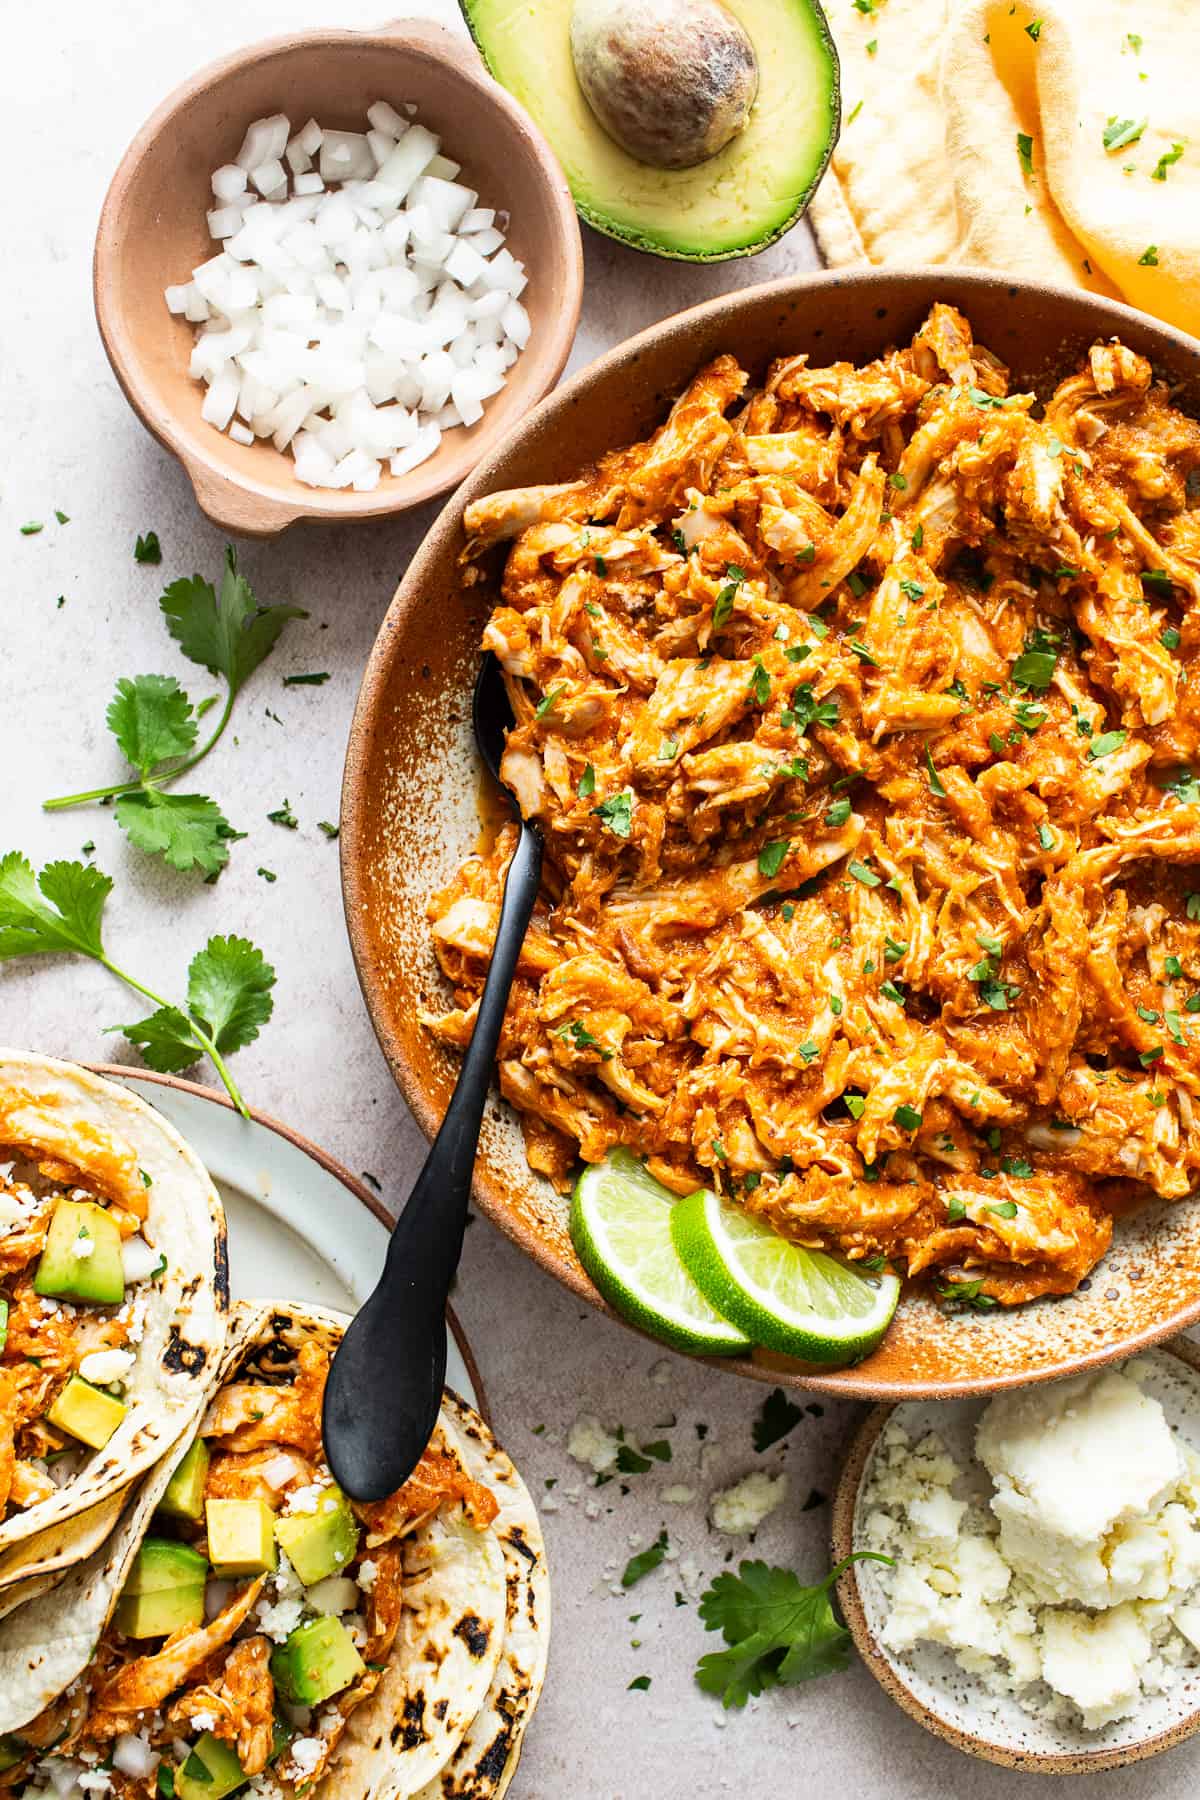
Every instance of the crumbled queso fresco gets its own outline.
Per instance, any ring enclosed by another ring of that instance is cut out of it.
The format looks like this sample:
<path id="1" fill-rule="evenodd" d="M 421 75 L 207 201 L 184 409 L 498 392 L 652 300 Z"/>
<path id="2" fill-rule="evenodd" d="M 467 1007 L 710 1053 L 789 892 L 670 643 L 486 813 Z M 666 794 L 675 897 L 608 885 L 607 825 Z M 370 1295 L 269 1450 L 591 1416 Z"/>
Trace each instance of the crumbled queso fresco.
<path id="1" fill-rule="evenodd" d="M 1165 1692 L 1184 1670 L 1200 1664 L 1200 1457 L 1172 1432 L 1160 1402 L 1142 1390 L 1136 1364 L 992 1400 L 976 1432 L 976 1456 L 992 1480 L 987 1504 L 965 1493 L 967 1474 L 933 1432 L 914 1443 L 894 1417 L 881 1434 L 862 1495 L 857 1548 L 886 1553 L 896 1566 L 876 1568 L 888 1604 L 883 1646 L 902 1655 L 922 1641 L 943 1645 L 993 1693 L 1011 1695 L 1031 1715 L 1095 1730 L 1131 1715 L 1145 1696 Z"/>

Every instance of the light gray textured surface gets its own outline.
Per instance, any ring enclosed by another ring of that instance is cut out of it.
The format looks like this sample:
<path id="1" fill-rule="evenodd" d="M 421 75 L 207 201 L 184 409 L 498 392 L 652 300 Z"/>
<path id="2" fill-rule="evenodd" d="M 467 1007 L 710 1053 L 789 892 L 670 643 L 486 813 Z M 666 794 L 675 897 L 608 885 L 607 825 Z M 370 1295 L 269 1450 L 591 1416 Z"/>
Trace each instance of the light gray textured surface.
<path id="1" fill-rule="evenodd" d="M 130 136 L 164 95 L 202 62 L 254 38 L 310 24 L 376 25 L 385 0 L 243 0 L 237 5 L 64 0 L 62 5 L 8 8 L 3 115 L 15 172 L 7 192 L 8 254 L 0 285 L 4 675 L 0 705 L 0 850 L 19 847 L 37 860 L 76 855 L 86 839 L 117 883 L 106 921 L 110 953 L 164 993 L 180 991 L 188 957 L 212 931 L 244 931 L 260 943 L 279 969 L 275 1021 L 234 1066 L 249 1098 L 379 1179 L 390 1202 L 404 1196 L 424 1143 L 391 1085 L 362 1007 L 342 923 L 336 851 L 315 824 L 336 817 L 344 743 L 360 674 L 389 594 L 434 510 L 375 527 L 296 530 L 276 546 L 246 546 L 242 564 L 263 598 L 294 600 L 311 610 L 242 699 L 233 729 L 198 781 L 248 835 L 215 889 L 131 855 L 109 811 L 43 815 L 41 798 L 121 776 L 103 714 L 118 675 L 174 671 L 197 698 L 211 687 L 166 638 L 155 604 L 164 577 L 219 568 L 223 542 L 198 513 L 183 473 L 138 426 L 111 377 L 96 335 L 90 300 L 90 243 L 106 183 Z M 893 1707 L 862 1669 L 768 1698 L 728 1718 L 691 1683 L 696 1656 L 712 1646 L 691 1604 L 676 1607 L 673 1563 L 626 1594 L 612 1594 L 613 1574 L 663 1527 L 708 1578 L 731 1548 L 704 1524 L 703 1497 L 761 1463 L 789 1471 L 790 1495 L 751 1551 L 815 1575 L 826 1567 L 827 1507 L 801 1508 L 814 1489 L 828 1493 L 858 1409 L 838 1404 L 805 1418 L 781 1450 L 755 1457 L 749 1427 L 766 1390 L 672 1359 L 665 1387 L 650 1377 L 654 1351 L 566 1297 L 482 1220 L 471 1225 L 457 1302 L 479 1357 L 499 1428 L 547 1512 L 556 1612 L 550 1676 L 513 1792 L 515 1800 L 618 1800 L 747 1792 L 1019 1799 L 1045 1790 L 1034 1778 L 991 1769 L 935 1742 Z M 586 233 L 588 294 L 573 367 L 647 323 L 725 289 L 816 265 L 803 227 L 758 260 L 703 269 L 651 260 Z M 0 1039 L 86 1060 L 115 1055 L 102 1027 L 138 1016 L 137 1004 L 99 967 L 67 962 L 0 969 Z M 675 1446 L 672 1465 L 590 1495 L 562 1444 L 567 1426 L 584 1409 Z M 1108 1780 L 1105 1791 L 1135 1799 L 1191 1795 L 1199 1751 L 1187 1748 Z M 162 570 L 134 565 L 134 537 L 153 527 L 163 542 Z M 285 671 L 329 669 L 324 687 L 283 689 Z M 286 796 L 302 822 L 293 834 L 265 820 Z M 691 1506 L 660 1499 L 671 1482 L 697 1490 Z M 699 1470 L 697 1422 L 709 1426 L 706 1467 Z M 38 537 L 18 534 L 28 519 L 49 521 Z M 452 22 L 450 0 L 420 8 Z M 652 1676 L 649 1692 L 626 1691 L 637 1674 Z"/>

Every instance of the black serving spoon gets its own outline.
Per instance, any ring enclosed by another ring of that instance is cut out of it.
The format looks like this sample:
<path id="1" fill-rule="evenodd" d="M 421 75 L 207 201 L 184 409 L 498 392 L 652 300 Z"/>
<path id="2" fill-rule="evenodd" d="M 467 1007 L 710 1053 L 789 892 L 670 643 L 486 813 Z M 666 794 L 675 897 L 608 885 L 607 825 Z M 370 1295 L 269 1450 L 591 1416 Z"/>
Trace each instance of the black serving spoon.
<path id="1" fill-rule="evenodd" d="M 523 819 L 508 874 L 490 967 L 456 1087 L 436 1138 L 392 1234 L 381 1279 L 351 1323 L 332 1362 L 323 1400 L 323 1436 L 326 1458 L 339 1485 L 354 1499 L 375 1501 L 397 1490 L 414 1470 L 430 1438 L 439 1412 L 446 1367 L 445 1306 L 461 1253 L 479 1133 L 503 1019 L 522 944 L 538 891 L 544 843 L 538 826 Z M 513 718 L 498 662 L 486 652 L 473 692 L 473 723 L 476 745 L 492 775 L 500 782 L 500 760 Z"/>

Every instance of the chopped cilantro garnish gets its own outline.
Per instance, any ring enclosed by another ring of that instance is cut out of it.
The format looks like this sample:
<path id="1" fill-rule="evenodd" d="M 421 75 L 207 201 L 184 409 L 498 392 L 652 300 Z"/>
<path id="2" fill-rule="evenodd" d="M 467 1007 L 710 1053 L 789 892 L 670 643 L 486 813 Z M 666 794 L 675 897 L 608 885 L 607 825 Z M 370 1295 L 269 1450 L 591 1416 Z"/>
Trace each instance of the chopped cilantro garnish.
<path id="1" fill-rule="evenodd" d="M 595 773 L 593 765 L 588 761 L 578 781 L 576 792 L 578 797 L 582 799 L 590 797 L 595 791 Z"/>
<path id="2" fill-rule="evenodd" d="M 1184 144 L 1174 141 L 1169 151 L 1163 153 L 1160 157 L 1152 172 L 1151 178 L 1160 181 L 1165 181 L 1167 177 L 1167 168 L 1180 160 L 1184 153 Z"/>
<path id="3" fill-rule="evenodd" d="M 1095 760 L 1108 755 L 1120 748 L 1126 742 L 1127 732 L 1123 729 L 1117 729 L 1105 733 L 1092 739 L 1089 744 L 1087 754 L 1090 759 Z"/>
<path id="4" fill-rule="evenodd" d="M 908 1104 L 902 1104 L 896 1108 L 893 1114 L 893 1120 L 903 1131 L 914 1132 L 918 1130 L 922 1121 L 922 1113 Z"/>
<path id="5" fill-rule="evenodd" d="M 1042 19 L 1035 19 L 1024 27 L 1025 34 L 1031 38 L 1036 44 L 1039 41 L 1042 29 L 1043 23 Z"/>
<path id="6" fill-rule="evenodd" d="M 1144 266 L 1155 267 L 1159 266 L 1158 250 L 1156 245 L 1150 244 L 1138 259 L 1138 266 Z"/>
<path id="7" fill-rule="evenodd" d="M 1175 627 L 1167 626 L 1160 633 L 1160 641 L 1165 648 L 1173 650 L 1178 648 L 1181 641 L 1180 632 Z"/>
<path id="8" fill-rule="evenodd" d="M 863 863 L 859 861 L 851 861 L 848 866 L 848 872 L 856 880 L 866 887 L 873 888 L 881 886 L 881 878 Z"/>
<path id="9" fill-rule="evenodd" d="M 628 839 L 631 834 L 633 795 L 631 790 L 625 789 L 603 800 L 593 811 L 594 815 L 598 816 L 613 834 L 619 838 Z"/>
<path id="10" fill-rule="evenodd" d="M 760 706 L 768 705 L 771 697 L 771 682 L 769 674 L 760 656 L 755 656 L 753 660 L 753 668 L 750 683 L 751 690 L 756 703 Z"/>
<path id="11" fill-rule="evenodd" d="M 536 707 L 535 712 L 535 719 L 542 719 L 552 710 L 558 700 L 566 690 L 563 685 L 548 691 Z"/>
<path id="12" fill-rule="evenodd" d="M 788 840 L 771 840 L 763 846 L 758 855 L 757 866 L 760 874 L 769 879 L 775 878 L 787 857 L 789 846 Z"/>
<path id="13" fill-rule="evenodd" d="M 828 826 L 836 828 L 845 824 L 850 817 L 851 809 L 851 802 L 846 798 L 839 798 L 831 804 L 825 815 L 825 822 Z"/>
<path id="14" fill-rule="evenodd" d="M 1142 135 L 1148 123 L 1148 119 L 1144 118 L 1139 121 L 1111 115 L 1102 135 L 1103 145 L 1106 151 L 1112 151 L 1137 141 Z"/>
<path id="15" fill-rule="evenodd" d="M 1033 176 L 1033 136 L 1019 131 L 1016 137 L 1017 150 L 1023 173 L 1027 176 Z"/>

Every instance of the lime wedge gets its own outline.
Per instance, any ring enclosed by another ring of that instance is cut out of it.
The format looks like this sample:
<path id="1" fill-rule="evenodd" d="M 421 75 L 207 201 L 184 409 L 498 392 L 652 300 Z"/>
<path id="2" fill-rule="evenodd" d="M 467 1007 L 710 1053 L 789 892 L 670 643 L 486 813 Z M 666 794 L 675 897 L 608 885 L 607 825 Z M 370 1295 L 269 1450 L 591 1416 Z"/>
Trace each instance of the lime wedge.
<path id="1" fill-rule="evenodd" d="M 714 1355 L 737 1354 L 750 1349 L 750 1341 L 711 1305 L 681 1263 L 672 1241 L 671 1220 L 678 1201 L 671 1191 L 655 1180 L 627 1150 L 613 1150 L 602 1164 L 588 1166 L 577 1182 L 572 1198 L 570 1228 L 575 1249 L 588 1273 L 612 1307 L 639 1328 L 686 1353 Z"/>
<path id="2" fill-rule="evenodd" d="M 804 1249 L 779 1235 L 770 1225 L 702 1190 L 679 1202 L 671 1214 L 671 1234 L 680 1258 L 706 1298 L 759 1345 L 805 1361 L 846 1364 L 861 1360 L 881 1341 L 892 1318 L 900 1293 L 900 1280 L 892 1272 L 864 1275 L 823 1253 Z"/>

